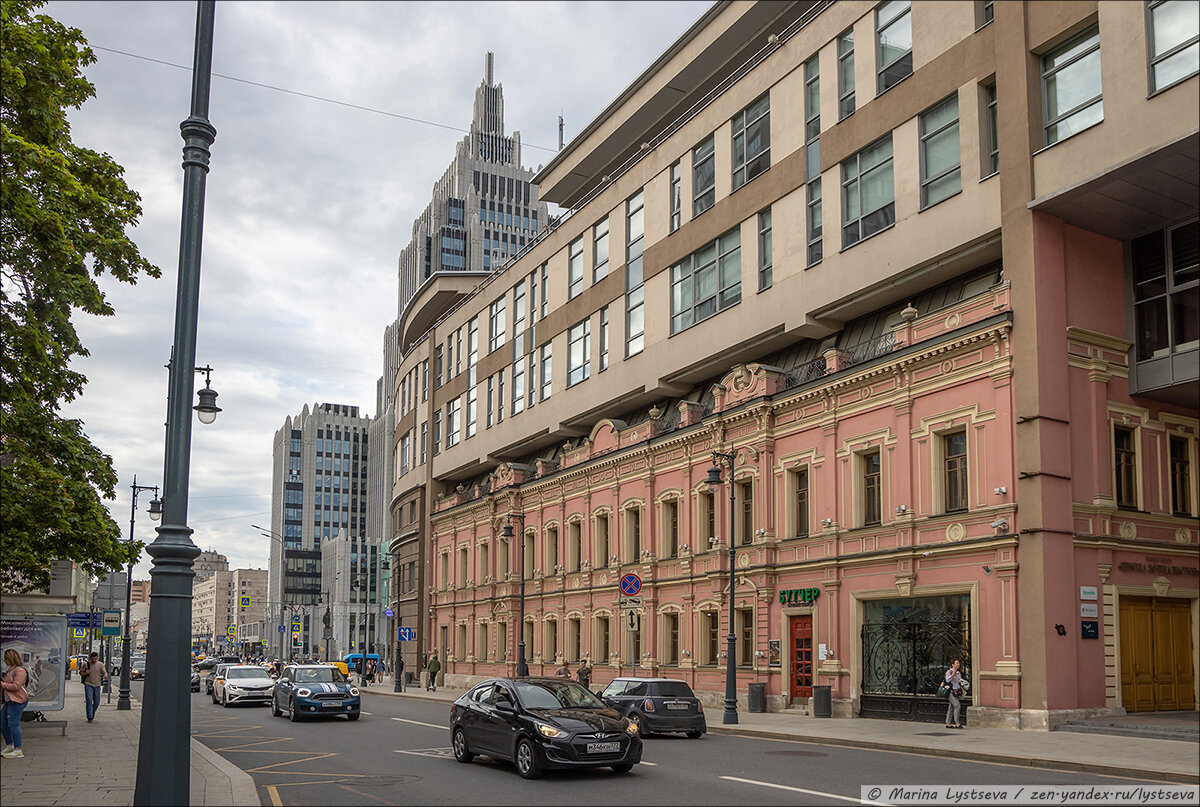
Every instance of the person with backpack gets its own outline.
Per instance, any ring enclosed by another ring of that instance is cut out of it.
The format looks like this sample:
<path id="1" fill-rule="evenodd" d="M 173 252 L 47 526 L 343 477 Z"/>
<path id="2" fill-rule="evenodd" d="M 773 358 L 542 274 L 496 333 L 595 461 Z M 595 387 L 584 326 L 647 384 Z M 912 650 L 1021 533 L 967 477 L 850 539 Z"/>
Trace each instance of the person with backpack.
<path id="1" fill-rule="evenodd" d="M 110 678 L 104 666 L 99 660 L 98 652 L 92 652 L 88 660 L 84 665 L 81 671 L 81 679 L 85 687 L 85 703 L 87 722 L 92 723 L 100 702 L 100 695 L 102 682 Z"/>
<path id="2" fill-rule="evenodd" d="M 430 656 L 427 666 L 429 674 L 427 689 L 429 691 L 436 691 L 437 676 L 441 669 L 441 664 L 435 651 Z"/>
<path id="3" fill-rule="evenodd" d="M 0 755 L 6 758 L 23 758 L 22 744 L 21 717 L 28 703 L 29 695 L 26 686 L 29 680 L 29 672 L 24 666 L 19 653 L 11 648 L 4 651 L 4 662 L 8 668 L 0 682 L 3 692 L 3 704 L 0 708 L 0 727 L 5 745 Z"/>

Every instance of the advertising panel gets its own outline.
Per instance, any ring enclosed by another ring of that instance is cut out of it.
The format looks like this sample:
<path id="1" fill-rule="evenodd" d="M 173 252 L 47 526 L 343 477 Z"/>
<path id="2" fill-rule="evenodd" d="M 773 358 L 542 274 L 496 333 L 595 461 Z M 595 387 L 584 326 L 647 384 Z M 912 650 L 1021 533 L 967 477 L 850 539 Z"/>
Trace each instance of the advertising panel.
<path id="1" fill-rule="evenodd" d="M 64 704 L 65 663 L 67 643 L 67 621 L 65 615 L 0 615 L 0 656 L 9 648 L 17 651 L 29 673 L 29 710 L 60 711 Z"/>

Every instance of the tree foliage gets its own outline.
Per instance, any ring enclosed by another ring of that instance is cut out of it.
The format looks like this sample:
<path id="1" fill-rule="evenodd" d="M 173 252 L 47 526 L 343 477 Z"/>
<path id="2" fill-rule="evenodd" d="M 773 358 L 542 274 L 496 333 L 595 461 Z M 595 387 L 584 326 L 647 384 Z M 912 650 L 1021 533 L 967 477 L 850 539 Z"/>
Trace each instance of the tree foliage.
<path id="1" fill-rule="evenodd" d="M 0 300 L 3 353 L 0 362 L 0 589 L 9 590 L 47 589 L 50 559 L 71 559 L 93 575 L 121 567 L 129 558 L 129 550 L 100 497 L 112 499 L 117 481 L 111 458 L 90 442 L 80 421 L 62 417 L 60 407 L 80 395 L 87 378 L 68 367 L 72 358 L 88 355 L 71 320 L 74 310 L 107 317 L 114 313 L 96 280 L 105 274 L 132 285 L 142 273 L 157 278 L 161 272 L 143 258 L 126 232 L 141 216 L 140 197 L 125 184 L 122 168 L 110 156 L 73 144 L 66 110 L 79 107 L 96 92 L 81 70 L 96 60 L 81 32 L 36 12 L 42 0 L 5 0 L 0 7 Z"/>

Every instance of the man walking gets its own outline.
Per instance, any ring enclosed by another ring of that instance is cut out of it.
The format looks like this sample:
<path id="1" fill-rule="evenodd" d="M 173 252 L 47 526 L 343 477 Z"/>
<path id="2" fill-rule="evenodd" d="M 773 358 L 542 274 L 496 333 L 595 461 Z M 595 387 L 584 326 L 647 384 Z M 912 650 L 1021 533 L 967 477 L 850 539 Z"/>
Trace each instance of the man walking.
<path id="1" fill-rule="evenodd" d="M 592 670 L 589 661 L 585 658 L 580 664 L 576 673 L 579 683 L 586 688 L 590 689 Z"/>
<path id="2" fill-rule="evenodd" d="M 81 673 L 81 678 L 85 688 L 85 702 L 87 722 L 92 723 L 100 701 L 101 684 L 109 678 L 108 672 L 99 661 L 99 656 L 98 652 L 92 652 Z"/>
<path id="3" fill-rule="evenodd" d="M 435 652 L 431 654 L 427 666 L 429 673 L 429 680 L 427 688 L 428 691 L 436 691 L 437 676 L 441 668 L 440 662 Z"/>

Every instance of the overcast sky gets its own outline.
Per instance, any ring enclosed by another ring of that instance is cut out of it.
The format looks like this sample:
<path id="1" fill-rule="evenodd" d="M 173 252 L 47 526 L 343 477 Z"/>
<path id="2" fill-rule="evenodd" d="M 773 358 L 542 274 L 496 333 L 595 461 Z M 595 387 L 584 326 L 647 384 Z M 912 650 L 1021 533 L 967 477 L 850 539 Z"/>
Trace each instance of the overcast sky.
<path id="1" fill-rule="evenodd" d="M 210 119 L 217 130 L 207 182 L 197 361 L 215 367 L 212 383 L 223 411 L 213 426 L 193 426 L 189 521 L 197 545 L 227 554 L 232 567 L 267 567 L 268 544 L 249 524 L 269 524 L 273 434 L 287 417 L 316 402 L 356 404 L 364 415 L 375 415 L 375 384 L 382 371 L 382 330 L 396 317 L 397 258 L 470 121 L 474 90 L 482 79 L 486 51 L 496 52 L 495 79 L 504 86 L 506 128 L 521 131 L 525 166 L 548 162 L 557 143 L 557 115 L 564 114 L 568 142 L 703 13 L 709 2 L 583 3 L 252 2 L 217 4 Z M 102 283 L 116 314 L 105 319 L 78 315 L 75 322 L 90 356 L 73 365 L 90 379 L 82 396 L 65 413 L 83 420 L 88 437 L 113 458 L 120 482 L 110 510 L 128 538 L 131 484 L 161 485 L 167 374 L 174 319 L 182 183 L 180 123 L 189 113 L 196 5 L 184 2 L 51 2 L 41 11 L 81 30 L 98 58 L 85 72 L 97 95 L 70 116 L 75 143 L 109 154 L 125 169 L 127 183 L 142 196 L 143 217 L 131 234 L 144 256 L 163 270 L 163 277 L 136 285 Z M 136 537 L 155 537 L 141 495 Z M 245 81 L 380 111 L 372 112 L 257 86 Z M 134 579 L 149 576 L 145 553 Z"/>

